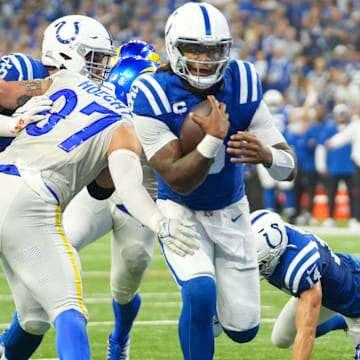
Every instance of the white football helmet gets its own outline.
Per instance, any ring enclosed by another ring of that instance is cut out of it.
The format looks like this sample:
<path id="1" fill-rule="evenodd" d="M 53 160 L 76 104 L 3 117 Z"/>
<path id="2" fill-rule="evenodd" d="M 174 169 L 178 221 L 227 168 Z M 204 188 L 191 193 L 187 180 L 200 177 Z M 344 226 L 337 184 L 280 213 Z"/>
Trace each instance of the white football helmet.
<path id="1" fill-rule="evenodd" d="M 97 85 L 101 85 L 106 78 L 110 70 L 109 62 L 111 57 L 116 54 L 111 35 L 103 25 L 96 20 L 87 16 L 77 15 L 68 15 L 60 18 L 51 23 L 45 30 L 42 47 L 42 63 L 46 66 L 51 66 L 60 69 L 67 69 L 84 75 L 93 80 Z"/>
<path id="2" fill-rule="evenodd" d="M 266 278 L 270 276 L 274 271 L 278 263 L 281 256 L 284 252 L 288 244 L 288 238 L 284 223 L 280 216 L 273 212 L 263 209 L 262 210 L 258 210 L 251 213 L 250 218 L 253 231 L 255 235 L 255 242 L 260 273 L 262 275 Z"/>
<path id="3" fill-rule="evenodd" d="M 284 100 L 283 96 L 279 91 L 274 89 L 270 89 L 264 93 L 263 98 L 264 101 L 268 106 L 271 112 L 274 113 L 280 108 L 284 105 Z"/>
<path id="4" fill-rule="evenodd" d="M 170 16 L 167 21 L 165 29 L 165 38 L 166 48 L 171 67 L 175 74 L 183 78 L 192 86 L 199 89 L 206 89 L 220 81 L 223 77 L 229 61 L 230 48 L 232 41 L 228 23 L 225 17 L 218 9 L 211 5 L 206 3 L 197 3 L 189 2 L 175 10 Z M 196 55 L 205 54 L 205 60 L 192 60 L 184 54 L 190 53 Z"/>

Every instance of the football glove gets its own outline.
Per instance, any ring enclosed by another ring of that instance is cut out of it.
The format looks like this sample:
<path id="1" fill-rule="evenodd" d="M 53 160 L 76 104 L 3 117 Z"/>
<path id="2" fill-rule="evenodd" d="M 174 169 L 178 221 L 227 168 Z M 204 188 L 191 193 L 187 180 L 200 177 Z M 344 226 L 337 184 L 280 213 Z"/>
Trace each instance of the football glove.
<path id="1" fill-rule="evenodd" d="M 187 221 L 183 219 L 171 219 L 163 218 L 160 222 L 159 230 L 157 234 L 160 240 L 164 246 L 173 252 L 180 256 L 193 255 L 195 250 L 200 248 L 200 244 L 198 240 L 202 237 L 193 229 L 194 223 Z"/>
<path id="2" fill-rule="evenodd" d="M 17 136 L 17 133 L 29 124 L 45 119 L 46 115 L 40 113 L 50 110 L 53 102 L 49 97 L 45 95 L 33 97 L 26 102 L 23 106 L 19 107 L 11 117 L 11 120 L 9 124 L 10 128 L 10 133 Z"/>

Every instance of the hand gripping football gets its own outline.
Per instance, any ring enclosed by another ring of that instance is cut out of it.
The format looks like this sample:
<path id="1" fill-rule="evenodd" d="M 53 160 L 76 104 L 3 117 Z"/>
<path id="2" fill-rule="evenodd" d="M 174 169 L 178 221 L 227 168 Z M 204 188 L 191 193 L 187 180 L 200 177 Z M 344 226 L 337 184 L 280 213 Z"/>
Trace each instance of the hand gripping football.
<path id="1" fill-rule="evenodd" d="M 211 105 L 208 99 L 201 102 L 190 111 L 184 120 L 181 129 L 179 138 L 182 152 L 185 155 L 194 150 L 199 143 L 203 138 L 205 134 L 201 127 L 190 117 L 190 112 L 194 112 L 200 116 L 204 117 L 209 115 L 211 111 Z"/>

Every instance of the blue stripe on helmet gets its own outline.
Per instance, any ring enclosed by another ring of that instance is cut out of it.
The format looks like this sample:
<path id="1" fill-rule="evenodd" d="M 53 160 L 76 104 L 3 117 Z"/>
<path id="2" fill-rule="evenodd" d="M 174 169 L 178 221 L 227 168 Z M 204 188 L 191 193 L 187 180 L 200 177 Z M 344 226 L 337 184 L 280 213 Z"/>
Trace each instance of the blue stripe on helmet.
<path id="1" fill-rule="evenodd" d="M 205 6 L 204 5 L 200 5 L 200 8 L 202 12 L 204 19 L 205 25 L 205 29 L 206 35 L 211 35 L 211 29 L 209 15 Z"/>
<path id="2" fill-rule="evenodd" d="M 252 225 L 260 218 L 265 215 L 269 213 L 268 211 L 263 211 L 265 212 L 262 212 L 256 216 L 256 217 L 251 220 L 251 225 Z"/>

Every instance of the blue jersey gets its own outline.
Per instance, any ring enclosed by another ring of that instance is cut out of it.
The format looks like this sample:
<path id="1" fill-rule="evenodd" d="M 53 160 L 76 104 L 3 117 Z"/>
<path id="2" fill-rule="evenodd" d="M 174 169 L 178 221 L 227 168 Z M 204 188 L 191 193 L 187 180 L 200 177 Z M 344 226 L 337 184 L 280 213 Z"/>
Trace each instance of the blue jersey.
<path id="1" fill-rule="evenodd" d="M 133 102 L 133 112 L 139 115 L 158 119 L 166 124 L 173 133 L 178 137 L 184 120 L 188 113 L 204 99 L 197 96 L 185 87 L 180 77 L 168 72 L 159 72 L 154 74 L 141 77 L 136 83 L 133 88 L 135 95 Z M 225 146 L 217 156 L 208 176 L 202 184 L 188 195 L 184 196 L 173 191 L 157 174 L 159 199 L 169 199 L 186 205 L 195 210 L 211 210 L 220 209 L 242 198 L 245 192 L 244 185 L 242 164 L 229 163 L 230 155 L 225 152 Z M 230 128 L 224 144 L 228 141 L 230 136 L 238 131 L 247 129 L 262 99 L 262 90 L 259 78 L 252 64 L 245 62 L 232 60 L 229 64 L 221 84 L 213 87 L 211 92 L 217 100 L 226 103 L 226 110 L 229 114 Z"/>
<path id="2" fill-rule="evenodd" d="M 303 151 L 302 166 L 303 170 L 315 172 L 316 171 L 315 164 L 315 148 L 318 143 L 319 139 L 323 126 L 319 124 L 313 124 L 307 129 L 303 135 L 303 146 L 304 150 Z"/>
<path id="3" fill-rule="evenodd" d="M 327 149 L 327 160 L 326 160 L 328 172 L 331 175 L 351 175 L 354 173 L 355 169 L 353 162 L 351 159 L 351 144 L 348 144 L 341 147 L 332 149 Z M 339 132 L 337 127 L 335 123 L 331 123 L 323 127 L 319 140 L 319 144 L 324 144 L 326 140 L 330 138 Z"/>
<path id="4" fill-rule="evenodd" d="M 0 59 L 0 76 L 3 80 L 8 81 L 21 81 L 26 80 L 41 79 L 45 78 L 49 76 L 48 72 L 40 60 L 35 59 L 28 55 L 23 54 L 19 53 L 16 53 L 4 56 Z M 14 139 L 11 137 L 0 137 L 0 152 L 4 150 L 11 142 Z"/>
<path id="5" fill-rule="evenodd" d="M 339 253 L 332 252 L 325 241 L 310 233 L 299 229 L 294 226 L 286 224 L 286 229 L 288 237 L 288 245 L 281 259 L 274 272 L 268 279 L 271 284 L 297 297 L 310 288 L 320 280 L 322 288 L 322 305 L 334 311 L 350 317 L 360 317 L 360 260 L 349 254 Z"/>

